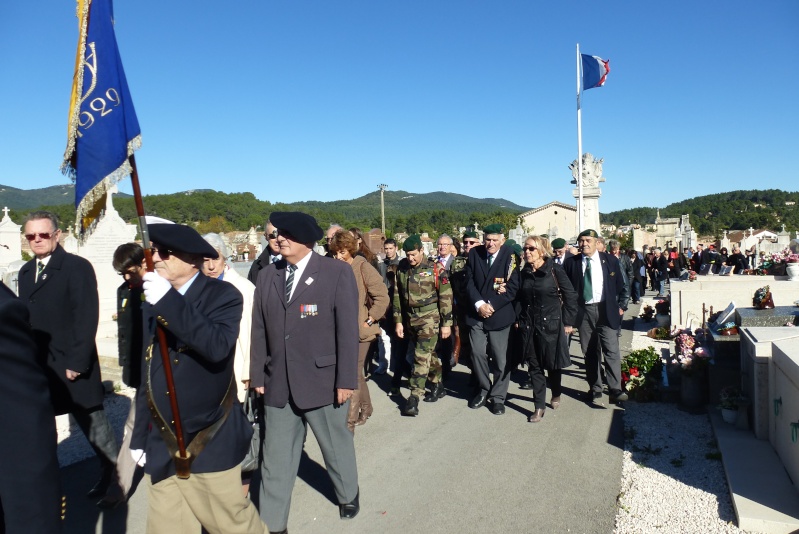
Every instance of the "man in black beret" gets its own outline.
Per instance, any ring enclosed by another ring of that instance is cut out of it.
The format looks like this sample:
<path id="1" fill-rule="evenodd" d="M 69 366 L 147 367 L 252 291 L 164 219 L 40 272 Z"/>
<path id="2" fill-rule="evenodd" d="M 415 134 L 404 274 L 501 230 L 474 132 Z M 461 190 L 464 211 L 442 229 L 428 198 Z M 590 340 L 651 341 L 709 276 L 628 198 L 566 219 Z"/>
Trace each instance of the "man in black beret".
<path id="1" fill-rule="evenodd" d="M 298 470 L 307 424 L 311 427 L 320 446 L 337 497 L 341 519 L 351 519 L 359 512 L 359 491 L 353 435 L 346 425 L 350 399 L 358 384 L 359 303 L 355 275 L 347 263 L 313 253 L 314 243 L 324 235 L 315 218 L 299 212 L 273 212 L 269 219 L 277 230 L 278 245 L 284 259 L 259 271 L 256 286 L 251 344 L 251 387 L 263 395 L 266 417 L 263 447 L 262 478 L 259 507 L 261 516 L 274 532 L 286 532 L 291 496 Z"/>
<path id="2" fill-rule="evenodd" d="M 241 463 L 249 447 L 253 430 L 237 398 L 233 367 L 235 350 L 243 306 L 242 295 L 231 284 L 202 275 L 203 258 L 218 258 L 216 250 L 191 227 L 174 224 L 153 224 L 149 227 L 155 271 L 144 274 L 143 326 L 146 341 L 141 386 L 137 391 L 135 424 L 130 446 L 133 457 L 145 465 L 149 507 L 147 517 L 147 532 L 199 532 L 201 526 L 209 532 L 239 533 L 244 534 L 269 532 L 251 501 L 241 491 Z M 156 335 L 156 323 L 166 330 L 167 348 L 186 446 L 193 459 L 189 478 L 177 478 L 174 460 L 177 448 L 172 409 L 168 395 L 160 344 Z"/>
<path id="3" fill-rule="evenodd" d="M 582 350 L 585 359 L 587 383 L 589 387 L 587 401 L 596 406 L 603 406 L 602 380 L 600 368 L 604 354 L 605 374 L 608 386 L 610 402 L 615 403 L 628 400 L 621 381 L 621 364 L 617 331 L 621 324 L 621 318 L 626 307 L 626 295 L 623 277 L 619 261 L 611 254 L 597 251 L 596 245 L 599 235 L 596 231 L 589 229 L 579 233 L 578 244 L 581 254 L 570 257 L 564 263 L 564 268 L 578 294 L 578 313 L 576 321 Z"/>

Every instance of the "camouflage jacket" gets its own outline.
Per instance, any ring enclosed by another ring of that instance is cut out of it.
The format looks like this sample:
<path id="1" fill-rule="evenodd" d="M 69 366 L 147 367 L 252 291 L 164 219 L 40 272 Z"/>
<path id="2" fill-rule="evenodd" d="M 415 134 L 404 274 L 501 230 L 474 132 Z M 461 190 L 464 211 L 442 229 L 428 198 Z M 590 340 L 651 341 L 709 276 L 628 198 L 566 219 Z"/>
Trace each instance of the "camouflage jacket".
<path id="1" fill-rule="evenodd" d="M 412 268 L 407 259 L 402 259 L 398 267 L 396 277 L 396 286 L 393 298 L 393 313 L 394 323 L 401 323 L 413 326 L 420 326 L 432 319 L 441 326 L 448 327 L 453 326 L 453 294 L 447 271 L 436 267 L 434 263 L 424 259 L 418 266 Z"/>

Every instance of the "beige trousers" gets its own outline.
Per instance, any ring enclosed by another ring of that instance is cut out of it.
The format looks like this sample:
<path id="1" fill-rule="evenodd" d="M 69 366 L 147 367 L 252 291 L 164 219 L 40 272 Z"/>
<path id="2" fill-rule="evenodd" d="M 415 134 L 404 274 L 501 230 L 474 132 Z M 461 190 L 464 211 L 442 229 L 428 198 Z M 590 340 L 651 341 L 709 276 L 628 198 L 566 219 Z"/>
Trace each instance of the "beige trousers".
<path id="1" fill-rule="evenodd" d="M 222 472 L 191 474 L 190 478 L 184 480 L 172 476 L 153 485 L 149 475 L 145 476 L 148 489 L 148 499 L 147 534 L 200 534 L 201 526 L 210 534 L 269 534 L 269 529 L 260 519 L 258 511 L 250 500 L 242 495 L 240 466 Z"/>

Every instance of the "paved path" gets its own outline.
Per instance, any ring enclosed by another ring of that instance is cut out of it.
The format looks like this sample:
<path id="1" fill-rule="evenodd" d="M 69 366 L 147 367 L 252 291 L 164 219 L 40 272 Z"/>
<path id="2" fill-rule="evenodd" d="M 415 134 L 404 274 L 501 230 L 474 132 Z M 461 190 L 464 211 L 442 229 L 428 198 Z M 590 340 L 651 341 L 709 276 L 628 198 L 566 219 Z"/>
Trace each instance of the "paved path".
<path id="1" fill-rule="evenodd" d="M 447 384 L 448 395 L 435 404 L 420 403 L 420 416 L 413 418 L 400 417 L 398 405 L 387 395 L 390 379 L 386 374 L 369 383 L 375 410 L 368 424 L 355 430 L 361 494 L 361 513 L 353 521 L 340 521 L 332 488 L 313 434 L 309 433 L 299 477 L 294 489 L 289 527 L 291 533 L 400 533 L 542 532 L 612 533 L 620 484 L 623 446 L 623 409 L 611 406 L 606 409 L 591 408 L 579 398 L 586 387 L 577 340 L 572 343 L 573 365 L 564 376 L 564 400 L 559 411 L 547 410 L 543 422 L 531 425 L 525 420 L 533 409 L 530 391 L 519 390 L 516 380 L 511 386 L 505 416 L 493 416 L 487 409 L 469 410 L 468 369 L 458 365 Z M 145 532 L 146 488 L 141 487 L 126 506 L 102 514 L 84 495 L 94 482 L 98 470 L 94 459 L 62 469 L 67 502 L 66 533 L 140 534 Z M 624 331 L 621 348 L 629 347 L 630 331 Z M 637 311 L 637 305 L 627 313 L 632 318 Z"/>

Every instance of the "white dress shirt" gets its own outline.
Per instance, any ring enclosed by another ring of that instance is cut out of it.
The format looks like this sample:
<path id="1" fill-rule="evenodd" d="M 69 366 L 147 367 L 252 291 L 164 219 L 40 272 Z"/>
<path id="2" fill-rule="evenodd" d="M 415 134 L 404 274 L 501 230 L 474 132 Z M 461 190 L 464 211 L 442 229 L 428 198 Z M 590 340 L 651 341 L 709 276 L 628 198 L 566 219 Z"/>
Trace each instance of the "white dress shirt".
<path id="1" fill-rule="evenodd" d="M 604 282 L 604 277 L 601 258 L 598 251 L 595 251 L 593 255 L 590 258 L 582 257 L 582 270 L 584 276 L 586 267 L 588 261 L 591 261 L 591 276 L 593 295 L 592 300 L 585 303 L 588 304 L 599 303 L 602 301 L 602 297 Z"/>

